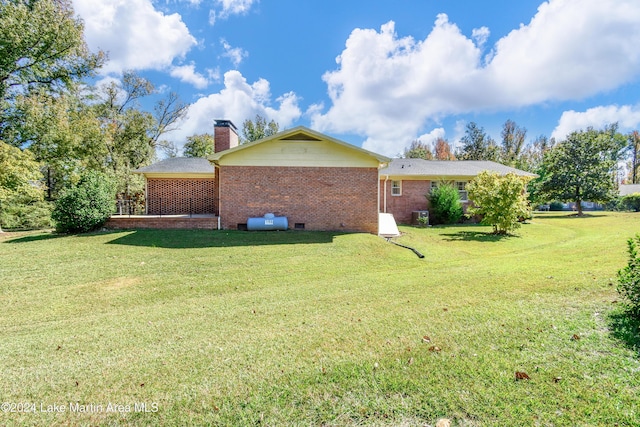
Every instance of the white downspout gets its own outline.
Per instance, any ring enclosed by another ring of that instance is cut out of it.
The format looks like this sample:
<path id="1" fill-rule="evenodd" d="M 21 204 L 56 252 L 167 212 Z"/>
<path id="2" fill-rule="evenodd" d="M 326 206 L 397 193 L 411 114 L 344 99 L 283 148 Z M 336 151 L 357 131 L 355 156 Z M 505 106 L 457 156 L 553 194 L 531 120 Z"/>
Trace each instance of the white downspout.
<path id="1" fill-rule="evenodd" d="M 384 201 L 383 212 L 386 213 L 387 213 L 387 182 L 389 178 L 389 176 L 387 175 L 385 175 L 384 188 Z"/>

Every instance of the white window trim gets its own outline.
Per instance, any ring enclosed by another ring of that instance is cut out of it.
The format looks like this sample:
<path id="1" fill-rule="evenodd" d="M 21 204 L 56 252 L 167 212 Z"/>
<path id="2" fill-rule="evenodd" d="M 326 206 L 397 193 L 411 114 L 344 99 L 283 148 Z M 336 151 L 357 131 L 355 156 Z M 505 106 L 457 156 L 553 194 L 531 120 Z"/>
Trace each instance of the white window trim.
<path id="1" fill-rule="evenodd" d="M 402 181 L 400 180 L 392 180 L 391 183 L 391 195 L 394 196 L 402 196 Z M 394 183 L 398 183 L 398 187 L 394 187 Z M 398 193 L 397 193 L 393 191 L 397 189 L 398 191 Z"/>

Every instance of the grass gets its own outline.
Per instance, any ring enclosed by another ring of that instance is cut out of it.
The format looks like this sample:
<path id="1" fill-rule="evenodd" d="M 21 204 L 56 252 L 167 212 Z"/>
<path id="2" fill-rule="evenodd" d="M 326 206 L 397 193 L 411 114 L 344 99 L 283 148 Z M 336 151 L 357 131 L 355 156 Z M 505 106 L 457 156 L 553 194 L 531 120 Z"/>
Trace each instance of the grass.
<path id="1" fill-rule="evenodd" d="M 4 401 L 36 403 L 35 413 L 0 413 L 1 425 L 366 425 L 385 426 L 434 424 L 443 417 L 460 426 L 529 425 L 552 426 L 640 425 L 640 337 L 638 325 L 623 315 L 615 288 L 616 271 L 626 264 L 626 240 L 640 230 L 640 215 L 621 213 L 595 213 L 585 219 L 543 213 L 519 230 L 516 237 L 501 238 L 488 234 L 490 227 L 471 226 L 420 228 L 402 227 L 401 243 L 418 248 L 425 259 L 372 235 L 300 232 L 253 233 L 224 231 L 122 231 L 63 237 L 45 232 L 0 235 L 0 385 Z M 531 379 L 515 381 L 515 371 L 526 372 Z M 146 402 L 148 413 L 135 405 Z M 62 414 L 53 405 L 67 409 Z"/>

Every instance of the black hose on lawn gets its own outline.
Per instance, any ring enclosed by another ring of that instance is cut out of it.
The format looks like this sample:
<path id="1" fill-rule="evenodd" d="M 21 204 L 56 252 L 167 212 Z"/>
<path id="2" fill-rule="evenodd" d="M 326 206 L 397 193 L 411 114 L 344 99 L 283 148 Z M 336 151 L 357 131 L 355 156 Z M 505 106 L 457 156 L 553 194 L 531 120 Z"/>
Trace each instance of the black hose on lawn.
<path id="1" fill-rule="evenodd" d="M 414 248 L 401 244 L 392 240 L 390 239 L 392 238 L 387 238 L 387 241 L 398 246 L 408 249 L 415 253 L 421 259 L 425 257 L 424 255 Z"/>

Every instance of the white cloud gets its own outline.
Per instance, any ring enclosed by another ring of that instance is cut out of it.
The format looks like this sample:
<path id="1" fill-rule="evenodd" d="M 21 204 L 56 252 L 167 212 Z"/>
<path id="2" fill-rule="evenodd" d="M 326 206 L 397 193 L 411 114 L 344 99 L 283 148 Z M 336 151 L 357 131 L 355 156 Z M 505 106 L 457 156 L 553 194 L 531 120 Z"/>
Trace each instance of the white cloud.
<path id="1" fill-rule="evenodd" d="M 223 57 L 228 57 L 236 68 L 248 54 L 246 51 L 239 47 L 233 48 L 223 37 L 220 41 L 224 49 Z"/>
<path id="2" fill-rule="evenodd" d="M 527 25 L 522 25 L 498 41 L 485 58 L 484 44 L 489 34 L 489 28 L 476 29 L 469 38 L 443 14 L 438 15 L 431 33 L 423 40 L 396 36 L 393 21 L 383 25 L 379 31 L 368 29 L 355 29 L 346 42 L 345 48 L 337 60 L 338 68 L 323 75 L 332 104 L 324 114 L 314 109 L 311 125 L 320 130 L 341 133 L 354 133 L 366 136 L 365 148 L 393 155 L 427 124 L 449 114 L 503 110 L 553 101 L 582 99 L 620 86 L 637 78 L 640 73 L 640 4 L 637 0 L 549 0 L 540 6 L 537 13 Z"/>
<path id="3" fill-rule="evenodd" d="M 264 79 L 260 79 L 250 85 L 239 71 L 233 70 L 224 73 L 224 88 L 219 92 L 201 98 L 190 106 L 187 119 L 180 125 L 180 129 L 166 136 L 180 146 L 185 143 L 186 137 L 194 134 L 213 133 L 213 120 L 218 119 L 230 119 L 240 128 L 245 119 L 254 119 L 257 113 L 269 120 L 275 120 L 283 130 L 288 127 L 302 115 L 298 103 L 299 99 L 295 93 L 290 92 L 276 98 L 276 107 L 272 106 L 269 82 Z"/>
<path id="4" fill-rule="evenodd" d="M 209 85 L 209 81 L 207 77 L 195 71 L 195 63 L 189 63 L 191 64 L 171 67 L 170 74 L 173 77 L 179 78 L 181 81 L 192 84 L 195 87 L 199 89 L 204 89 Z"/>
<path id="5" fill-rule="evenodd" d="M 162 69 L 169 67 L 175 58 L 181 58 L 197 43 L 178 13 L 167 15 L 155 9 L 150 0 L 73 0 L 74 10 L 85 22 L 85 37 L 91 49 L 101 49 L 109 52 L 109 61 L 101 71 L 107 73 L 111 72 L 119 73 L 127 69 Z"/>
<path id="6" fill-rule="evenodd" d="M 629 105 L 621 106 L 610 105 L 591 108 L 583 112 L 569 111 L 565 111 L 562 115 L 557 126 L 554 130 L 551 136 L 559 141 L 565 139 L 567 135 L 574 131 L 584 130 L 588 127 L 592 127 L 596 129 L 600 129 L 609 124 L 617 122 L 619 126 L 619 131 L 626 132 L 637 129 L 640 124 L 640 105 L 632 106 Z"/>
<path id="7" fill-rule="evenodd" d="M 244 14 L 248 12 L 251 8 L 254 3 L 257 3 L 257 0 L 217 0 L 217 2 L 221 7 L 220 17 L 224 18 L 234 14 Z"/>

